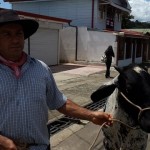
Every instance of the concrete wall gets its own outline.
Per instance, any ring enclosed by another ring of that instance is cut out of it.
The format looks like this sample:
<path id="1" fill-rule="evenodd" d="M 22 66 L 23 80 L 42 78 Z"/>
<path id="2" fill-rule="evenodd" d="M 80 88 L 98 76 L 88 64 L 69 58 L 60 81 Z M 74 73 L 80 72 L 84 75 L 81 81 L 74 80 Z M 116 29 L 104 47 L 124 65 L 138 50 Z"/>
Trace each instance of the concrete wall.
<path id="1" fill-rule="evenodd" d="M 104 52 L 110 44 L 111 46 L 112 44 L 115 53 L 116 53 L 115 42 L 116 37 L 111 33 L 102 32 L 90 31 L 89 32 L 89 37 L 88 46 L 88 50 L 87 57 L 89 61 L 100 61 L 100 57 L 104 54 Z"/>
<path id="2" fill-rule="evenodd" d="M 76 28 L 70 27 L 66 27 L 68 28 L 65 28 L 61 30 L 60 31 L 60 62 L 75 62 L 76 44 Z"/>
<path id="3" fill-rule="evenodd" d="M 88 31 L 86 27 L 83 27 L 77 28 L 77 41 L 76 40 L 76 28 L 70 27 L 69 28 L 65 28 L 60 31 L 60 53 L 61 51 L 60 57 L 60 61 L 63 62 L 69 62 L 82 61 L 94 63 L 95 62 L 100 63 L 100 58 L 104 53 L 104 52 L 110 44 L 111 45 L 113 46 L 114 52 L 116 54 L 117 49 L 115 41 L 116 40 L 116 36 L 111 33 L 96 31 Z M 116 61 L 114 58 L 113 63 L 116 63 Z"/>

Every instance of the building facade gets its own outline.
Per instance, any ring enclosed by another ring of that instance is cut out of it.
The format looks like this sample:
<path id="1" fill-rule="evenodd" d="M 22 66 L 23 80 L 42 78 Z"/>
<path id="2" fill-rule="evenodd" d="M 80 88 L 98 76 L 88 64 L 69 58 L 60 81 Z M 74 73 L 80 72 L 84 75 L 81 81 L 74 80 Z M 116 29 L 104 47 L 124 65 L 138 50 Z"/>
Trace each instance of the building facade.
<path id="1" fill-rule="evenodd" d="M 121 28 L 121 23 L 122 15 L 125 13 L 129 13 L 131 12 L 131 8 L 127 0 L 62 0 L 11 0 L 5 0 L 6 2 L 10 2 L 12 5 L 12 9 L 29 12 L 31 13 L 35 13 L 43 15 L 51 16 L 55 17 L 64 18 L 71 20 L 72 20 L 71 25 L 80 27 L 84 26 L 91 29 L 104 30 L 120 30 Z"/>

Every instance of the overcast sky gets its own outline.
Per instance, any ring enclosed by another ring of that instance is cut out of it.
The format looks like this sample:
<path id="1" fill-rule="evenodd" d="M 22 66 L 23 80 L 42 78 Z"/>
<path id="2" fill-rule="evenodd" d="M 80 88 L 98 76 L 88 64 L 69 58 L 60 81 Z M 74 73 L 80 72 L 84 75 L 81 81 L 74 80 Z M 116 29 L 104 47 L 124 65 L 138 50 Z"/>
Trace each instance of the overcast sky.
<path id="1" fill-rule="evenodd" d="M 150 21 L 150 0 L 129 0 L 129 4 L 131 5 L 132 9 L 131 15 L 132 14 L 134 16 L 135 20 L 142 21 L 142 22 L 145 21 Z"/>
<path id="2" fill-rule="evenodd" d="M 150 21 L 150 0 L 128 0 L 132 8 L 132 13 L 130 13 L 134 16 L 135 20 L 142 21 Z M 3 0 L 0 0 L 0 7 L 7 8 L 11 8 L 11 5 L 10 4 L 5 2 L 4 4 Z"/>

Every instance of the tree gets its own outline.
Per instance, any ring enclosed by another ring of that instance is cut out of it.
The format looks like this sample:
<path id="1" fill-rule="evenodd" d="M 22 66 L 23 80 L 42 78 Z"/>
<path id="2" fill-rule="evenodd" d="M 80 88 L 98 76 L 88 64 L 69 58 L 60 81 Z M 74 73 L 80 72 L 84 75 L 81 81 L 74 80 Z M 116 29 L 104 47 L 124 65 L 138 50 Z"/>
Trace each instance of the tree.
<path id="1" fill-rule="evenodd" d="M 133 21 L 130 20 L 134 19 L 134 16 L 129 14 L 124 14 L 122 17 L 122 29 L 135 29 L 136 28 L 137 29 L 150 28 L 150 22 L 141 22 L 137 20 Z"/>
<path id="2" fill-rule="evenodd" d="M 133 17 L 135 16 L 128 14 L 123 14 L 122 17 L 122 29 L 129 28 L 131 28 L 133 26 L 133 22 L 130 20 L 135 18 Z"/>

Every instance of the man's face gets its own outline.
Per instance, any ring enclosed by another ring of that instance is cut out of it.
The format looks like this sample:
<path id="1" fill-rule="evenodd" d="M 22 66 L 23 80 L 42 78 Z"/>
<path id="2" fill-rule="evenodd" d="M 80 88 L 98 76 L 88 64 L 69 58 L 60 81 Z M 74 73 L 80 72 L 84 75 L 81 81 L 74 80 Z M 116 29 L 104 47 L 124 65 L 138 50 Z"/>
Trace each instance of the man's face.
<path id="1" fill-rule="evenodd" d="M 18 24 L 12 23 L 11 24 L 7 24 L 0 26 L 0 55 L 6 59 L 9 60 L 13 61 L 17 61 L 21 56 L 24 46 L 24 34 L 22 26 Z"/>

